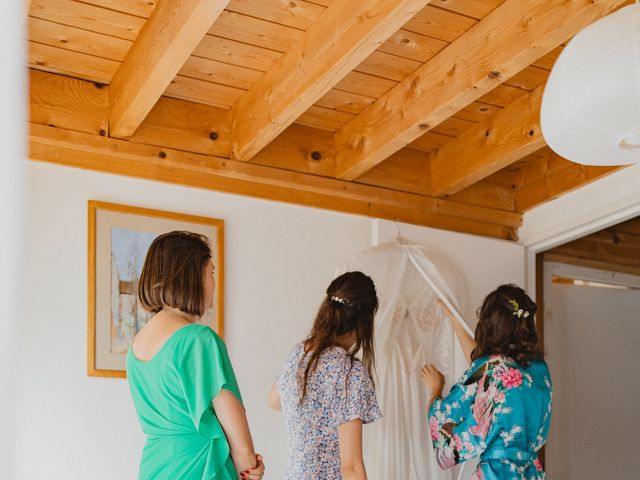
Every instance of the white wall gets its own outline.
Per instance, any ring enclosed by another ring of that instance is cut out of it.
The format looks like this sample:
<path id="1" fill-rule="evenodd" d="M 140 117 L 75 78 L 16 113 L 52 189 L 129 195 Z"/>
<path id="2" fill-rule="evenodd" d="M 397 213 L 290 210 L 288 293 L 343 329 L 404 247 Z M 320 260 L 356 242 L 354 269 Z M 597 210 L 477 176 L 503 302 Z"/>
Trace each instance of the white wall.
<path id="1" fill-rule="evenodd" d="M 19 377 L 17 420 L 21 428 L 16 440 L 18 479 L 134 479 L 143 442 L 125 381 L 86 377 L 86 281 L 87 199 L 92 199 L 222 218 L 225 222 L 225 327 L 226 339 L 246 403 L 258 450 L 265 455 L 270 479 L 282 479 L 286 454 L 286 436 L 280 416 L 266 408 L 264 398 L 288 350 L 307 333 L 321 297 L 336 268 L 371 241 L 372 221 L 366 218 L 211 192 L 30 162 L 27 169 L 28 209 L 26 221 L 28 258 L 25 267 L 29 296 L 21 322 L 16 371 Z M 468 278 L 467 316 L 472 315 L 484 295 L 501 282 L 524 280 L 524 248 L 500 241 L 402 225 L 403 236 L 418 242 L 424 242 L 447 255 Z M 373 225 L 381 239 L 394 234 L 387 222 Z"/>

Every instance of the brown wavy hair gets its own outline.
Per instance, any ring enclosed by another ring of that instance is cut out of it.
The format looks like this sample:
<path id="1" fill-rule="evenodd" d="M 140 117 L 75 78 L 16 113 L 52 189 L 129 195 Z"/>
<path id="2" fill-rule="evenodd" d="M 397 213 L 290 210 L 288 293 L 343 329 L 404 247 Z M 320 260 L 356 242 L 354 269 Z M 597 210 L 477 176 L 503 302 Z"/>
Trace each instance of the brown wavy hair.
<path id="1" fill-rule="evenodd" d="M 204 271 L 207 263 L 212 256 L 207 237 L 199 234 L 183 231 L 174 231 L 159 236 L 153 240 L 148 250 L 138 284 L 138 298 L 144 309 L 153 313 L 157 313 L 165 306 L 175 308 L 192 315 L 202 316 L 206 309 L 206 301 L 204 293 Z"/>
<path id="2" fill-rule="evenodd" d="M 498 354 L 512 358 L 521 365 L 527 367 L 530 362 L 542 359 L 544 355 L 538 346 L 538 337 L 535 325 L 535 315 L 537 311 L 537 305 L 518 285 L 508 284 L 499 287 L 487 296 L 478 312 L 478 321 L 475 332 L 476 347 L 471 354 L 472 361 L 484 356 Z"/>
<path id="3" fill-rule="evenodd" d="M 317 314 L 310 334 L 304 342 L 305 356 L 311 355 L 303 375 L 301 403 L 306 396 L 308 379 L 316 367 L 321 354 L 326 349 L 337 345 L 338 338 L 355 331 L 355 343 L 348 352 L 352 365 L 356 355 L 362 349 L 362 362 L 371 378 L 375 367 L 375 358 L 373 346 L 374 324 L 374 317 L 378 307 L 378 301 L 374 283 L 371 278 L 359 271 L 345 273 L 333 280 L 326 291 L 326 295 L 321 304 Z"/>

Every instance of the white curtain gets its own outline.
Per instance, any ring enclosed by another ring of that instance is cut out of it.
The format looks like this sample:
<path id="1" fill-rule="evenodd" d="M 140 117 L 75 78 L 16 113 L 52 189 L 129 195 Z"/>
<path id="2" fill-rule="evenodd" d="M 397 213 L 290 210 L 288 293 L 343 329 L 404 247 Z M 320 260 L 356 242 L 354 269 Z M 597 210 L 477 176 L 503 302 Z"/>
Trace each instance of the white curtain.
<path id="1" fill-rule="evenodd" d="M 461 365 L 456 365 L 454 332 L 451 325 L 435 302 L 439 297 L 457 313 L 462 309 L 461 301 L 464 297 L 464 282 L 459 273 L 440 255 L 424 246 L 410 244 L 399 238 L 389 243 L 366 249 L 352 258 L 342 271 L 359 270 L 373 278 L 379 298 L 379 309 L 375 320 L 376 388 L 379 403 L 384 415 L 384 419 L 364 428 L 364 452 L 369 480 L 452 480 L 452 471 L 442 471 L 436 463 L 426 417 L 429 394 L 420 379 L 420 368 L 427 363 L 433 363 L 446 377 L 445 393 L 455 380 L 455 374 L 465 368 Z"/>

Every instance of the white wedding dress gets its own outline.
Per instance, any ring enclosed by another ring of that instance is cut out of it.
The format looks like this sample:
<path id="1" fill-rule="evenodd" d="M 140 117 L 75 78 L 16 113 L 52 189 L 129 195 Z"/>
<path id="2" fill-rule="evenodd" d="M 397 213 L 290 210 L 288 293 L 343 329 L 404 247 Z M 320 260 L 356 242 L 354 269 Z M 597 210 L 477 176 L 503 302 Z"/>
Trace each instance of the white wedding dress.
<path id="1" fill-rule="evenodd" d="M 443 471 L 437 466 L 428 427 L 427 408 L 429 393 L 420 378 L 420 368 L 427 363 L 432 363 L 444 374 L 446 381 L 445 392 L 467 365 L 457 349 L 455 335 L 450 322 L 435 302 L 439 297 L 456 312 L 461 311 L 460 299 L 464 298 L 464 282 L 456 269 L 441 256 L 424 246 L 412 245 L 400 238 L 389 243 L 369 248 L 353 257 L 342 270 L 347 271 L 359 270 L 373 278 L 379 298 L 379 308 L 375 320 L 376 392 L 384 417 L 381 421 L 368 425 L 364 430 L 364 452 L 368 478 L 374 480 L 452 480 L 452 471 Z"/>

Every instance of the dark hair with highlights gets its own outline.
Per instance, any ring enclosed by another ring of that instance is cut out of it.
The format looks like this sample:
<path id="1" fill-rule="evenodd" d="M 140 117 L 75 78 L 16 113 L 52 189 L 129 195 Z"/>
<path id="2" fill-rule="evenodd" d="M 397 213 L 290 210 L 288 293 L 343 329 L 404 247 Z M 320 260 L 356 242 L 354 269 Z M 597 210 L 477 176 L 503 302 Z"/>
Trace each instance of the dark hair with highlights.
<path id="1" fill-rule="evenodd" d="M 544 355 L 538 346 L 538 337 L 535 324 L 535 315 L 538 307 L 522 288 L 512 284 L 500 286 L 486 297 L 478 312 L 479 320 L 476 327 L 475 334 L 476 347 L 473 351 L 471 357 L 473 361 L 484 356 L 497 354 L 509 357 L 526 367 L 530 362 L 542 359 Z"/>
<path id="2" fill-rule="evenodd" d="M 356 271 L 345 273 L 333 280 L 326 291 L 326 296 L 321 304 L 317 314 L 310 334 L 305 341 L 305 353 L 310 355 L 309 361 L 304 372 L 300 403 L 305 399 L 309 375 L 316 367 L 320 356 L 325 349 L 335 346 L 338 338 L 348 333 L 355 332 L 356 340 L 348 354 L 352 363 L 357 353 L 362 349 L 362 362 L 370 377 L 375 367 L 375 357 L 373 347 L 374 317 L 378 307 L 378 301 L 374 283 L 371 278 L 361 272 Z"/>
<path id="3" fill-rule="evenodd" d="M 155 313 L 159 312 L 164 306 L 175 308 L 192 315 L 202 316 L 206 309 L 206 301 L 204 297 L 204 271 L 207 263 L 212 256 L 207 237 L 199 234 L 183 231 L 175 231 L 161 235 L 154 240 L 148 250 L 138 284 L 138 298 L 145 310 Z"/>

